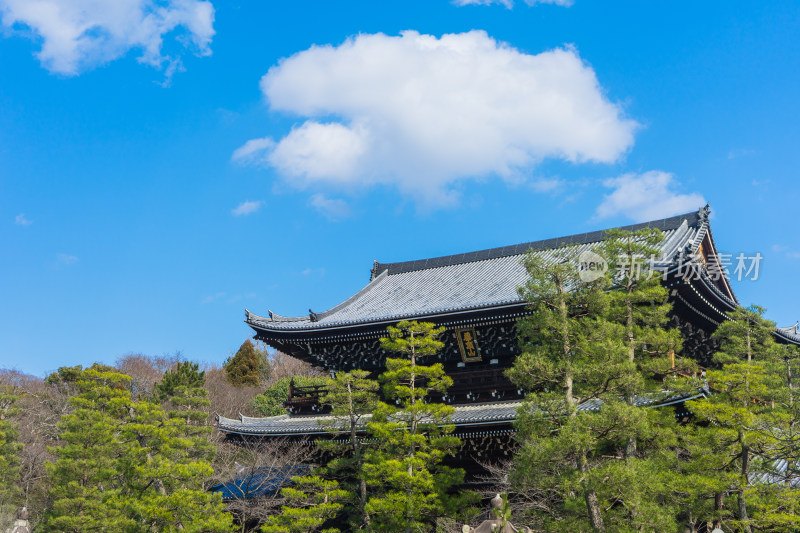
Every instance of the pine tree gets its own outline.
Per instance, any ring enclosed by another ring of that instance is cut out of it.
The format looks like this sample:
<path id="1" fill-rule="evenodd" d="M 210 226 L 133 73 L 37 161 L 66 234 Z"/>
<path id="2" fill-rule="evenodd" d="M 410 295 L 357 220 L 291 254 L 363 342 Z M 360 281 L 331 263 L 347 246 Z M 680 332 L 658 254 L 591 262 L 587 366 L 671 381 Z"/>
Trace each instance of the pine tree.
<path id="1" fill-rule="evenodd" d="M 693 471 L 706 473 L 703 477 L 707 485 L 716 487 L 713 521 L 750 533 L 755 525 L 761 530 L 762 520 L 771 521 L 770 513 L 752 513 L 756 503 L 763 509 L 778 510 L 776 498 L 782 493 L 773 491 L 763 485 L 754 487 L 752 481 L 753 472 L 769 473 L 776 443 L 773 434 L 776 430 L 781 433 L 781 413 L 775 402 L 780 401 L 784 388 L 775 370 L 782 352 L 773 339 L 774 324 L 764 319 L 762 307 L 738 308 L 729 314 L 730 320 L 720 325 L 714 335 L 720 343 L 720 351 L 715 354 L 714 361 L 720 368 L 707 371 L 708 384 L 712 392 L 708 399 L 688 402 L 688 406 L 703 425 L 691 430 L 695 441 L 703 443 L 692 458 Z M 769 501 L 771 491 L 774 499 Z"/>
<path id="2" fill-rule="evenodd" d="M 21 504 L 22 493 L 18 484 L 20 468 L 20 459 L 19 455 L 23 445 L 17 442 L 18 432 L 12 418 L 18 414 L 18 410 L 15 405 L 20 397 L 12 386 L 0 386 L 0 519 L 4 515 L 13 513 Z"/>
<path id="3" fill-rule="evenodd" d="M 236 354 L 225 362 L 224 366 L 229 382 L 236 386 L 257 386 L 269 377 L 269 365 L 264 352 L 258 350 L 252 342 L 248 339 L 241 345 Z"/>
<path id="4" fill-rule="evenodd" d="M 353 370 L 349 372 L 340 372 L 327 382 L 328 394 L 321 399 L 323 404 L 330 406 L 333 420 L 329 427 L 332 433 L 337 434 L 344 432 L 346 437 L 319 444 L 320 448 L 334 456 L 322 471 L 325 476 L 338 481 L 341 487 L 347 491 L 347 496 L 343 501 L 343 520 L 350 524 L 351 530 L 366 529 L 370 526 L 370 519 L 366 509 L 368 499 L 367 482 L 364 470 L 365 456 L 367 452 L 367 441 L 363 434 L 366 416 L 372 414 L 378 404 L 378 382 L 369 378 L 369 373 L 362 370 Z"/>
<path id="5" fill-rule="evenodd" d="M 753 510 L 750 514 L 754 529 L 766 531 L 800 531 L 800 487 L 797 482 L 800 477 L 800 407 L 796 379 L 797 367 L 800 362 L 800 347 L 793 345 L 773 345 L 769 352 L 761 357 L 768 376 L 768 386 L 771 392 L 770 409 L 762 414 L 766 423 L 760 424 L 755 428 L 760 434 L 761 446 L 755 450 L 759 457 L 754 463 L 755 483 L 751 483 L 750 493 L 747 504 Z M 769 329 L 773 324 L 765 321 L 764 326 Z"/>
<path id="6" fill-rule="evenodd" d="M 437 339 L 443 330 L 430 323 L 403 320 L 395 327 L 388 327 L 389 336 L 380 340 L 386 350 L 401 354 L 408 358 L 387 358 L 387 370 L 381 377 L 384 397 L 396 405 L 380 402 L 368 426 L 370 435 L 376 439 L 375 445 L 368 450 L 364 467 L 370 496 L 365 508 L 373 531 L 429 531 L 436 516 L 453 516 L 459 510 L 464 511 L 471 499 L 471 494 L 451 495 L 451 489 L 463 482 L 464 470 L 444 467 L 441 463 L 445 456 L 454 452 L 460 441 L 451 435 L 455 427 L 449 422 L 454 407 L 427 401 L 430 392 L 445 393 L 453 380 L 445 374 L 441 364 L 424 366 L 417 364 L 417 358 L 433 355 L 443 348 L 443 343 Z"/>
<path id="7" fill-rule="evenodd" d="M 676 329 L 667 329 L 671 305 L 668 301 L 668 289 L 661 283 L 662 276 L 653 263 L 661 257 L 660 245 L 664 238 L 663 233 L 658 229 L 646 227 L 634 232 L 617 229 L 607 231 L 603 246 L 603 252 L 609 264 L 609 307 L 606 315 L 608 320 L 624 326 L 624 338 L 629 362 L 639 371 L 632 374 L 637 379 L 631 379 L 624 396 L 629 405 L 633 405 L 637 396 L 659 390 L 662 386 L 652 377 L 656 375 L 667 375 L 670 370 L 670 356 L 680 352 L 682 342 L 680 332 Z M 637 442 L 632 437 L 626 444 L 625 457 L 634 457 L 637 452 Z"/>
<path id="8" fill-rule="evenodd" d="M 44 531 L 78 533 L 90 531 L 111 532 L 134 530 L 137 523 L 126 515 L 122 500 L 124 481 L 119 466 L 119 459 L 132 453 L 132 443 L 123 441 L 121 437 L 122 427 L 132 405 L 127 387 L 128 377 L 117 373 L 90 368 L 77 375 L 74 382 L 79 394 L 70 399 L 74 412 L 63 417 L 59 425 L 63 444 L 53 450 L 58 459 L 48 467 L 51 479 L 50 496 L 53 502 L 43 525 Z"/>
<path id="9" fill-rule="evenodd" d="M 663 233 L 655 228 L 646 227 L 636 231 L 607 230 L 601 249 L 609 264 L 607 293 L 609 305 L 605 318 L 623 328 L 623 339 L 631 369 L 623 397 L 629 406 L 634 407 L 638 397 L 656 400 L 666 394 L 677 394 L 681 392 L 696 392 L 701 385 L 695 380 L 680 382 L 674 379 L 674 373 L 678 368 L 686 374 L 697 369 L 696 362 L 681 357 L 682 337 L 677 329 L 669 327 L 672 305 L 668 302 L 669 290 L 662 284 L 663 273 L 656 268 L 661 259 L 661 245 L 664 239 Z M 643 432 L 629 435 L 625 444 L 624 452 L 626 475 L 635 480 L 634 485 L 643 489 L 635 497 L 630 490 L 628 496 L 645 501 L 658 501 L 657 514 L 663 521 L 670 512 L 679 513 L 683 507 L 675 500 L 672 485 L 675 480 L 669 467 L 675 460 L 674 450 L 677 443 L 677 426 L 671 409 L 640 409 L 638 414 Z M 639 505 L 631 510 L 633 520 L 648 520 Z"/>
<path id="10" fill-rule="evenodd" d="M 230 531 L 231 517 L 224 513 L 219 495 L 203 491 L 203 482 L 212 475 L 210 464 L 202 459 L 190 459 L 195 442 L 186 436 L 186 418 L 168 417 L 159 405 L 148 401 L 132 402 L 128 385 L 129 377 L 100 367 L 93 367 L 79 373 L 76 383 L 79 394 L 70 400 L 75 411 L 63 417 L 60 425 L 62 444 L 54 450 L 58 460 L 49 468 L 52 481 L 51 496 L 53 503 L 44 524 L 44 531 L 74 532 L 99 531 L 105 532 L 208 531 Z"/>
<path id="11" fill-rule="evenodd" d="M 297 476 L 292 478 L 293 486 L 282 489 L 281 494 L 287 501 L 288 505 L 283 506 L 279 514 L 268 517 L 266 522 L 260 530 L 265 533 L 309 533 L 318 531 L 341 511 L 342 505 L 340 501 L 346 497 L 346 492 L 341 489 L 336 481 L 325 480 L 318 476 Z M 339 533 L 339 529 L 331 527 L 324 529 L 321 533 Z"/>
<path id="12" fill-rule="evenodd" d="M 222 532 L 233 531 L 231 515 L 225 513 L 220 494 L 206 491 L 204 484 L 213 474 L 208 451 L 209 443 L 183 416 L 168 416 L 159 405 L 148 401 L 141 401 L 133 404 L 120 436 L 122 441 L 131 445 L 128 453 L 119 458 L 119 468 L 125 479 L 120 500 L 127 515 L 137 523 L 136 532 Z M 201 451 L 197 450 L 198 443 L 202 445 Z"/>
<path id="13" fill-rule="evenodd" d="M 536 502 L 534 517 L 545 530 L 566 530 L 623 531 L 644 528 L 671 528 L 673 521 L 669 508 L 655 495 L 662 491 L 653 464 L 635 465 L 621 460 L 631 439 L 651 443 L 663 437 L 649 418 L 627 398 L 643 380 L 630 355 L 625 326 L 609 319 L 615 304 L 609 292 L 609 280 L 604 277 L 586 283 L 579 277 L 577 249 L 563 248 L 555 252 L 556 261 L 547 261 L 532 251 L 524 261 L 530 277 L 519 293 L 529 302 L 530 315 L 518 322 L 522 352 L 508 374 L 512 381 L 529 391 L 517 422 L 521 447 L 515 459 L 512 482 Z"/>
<path id="14" fill-rule="evenodd" d="M 199 370 L 199 364 L 192 362 L 187 361 L 177 363 L 174 368 L 167 371 L 160 382 L 155 384 L 154 391 L 156 398 L 166 406 L 168 417 L 183 421 L 184 437 L 192 441 L 192 445 L 189 451 L 189 455 L 194 458 L 202 458 L 208 461 L 213 461 L 216 449 L 210 442 L 209 437 L 212 430 L 208 423 L 210 402 L 205 386 L 205 372 Z"/>
<path id="15" fill-rule="evenodd" d="M 194 389 L 203 388 L 205 383 L 205 371 L 199 371 L 199 364 L 188 361 L 179 362 L 172 368 L 165 372 L 160 382 L 154 384 L 154 394 L 157 400 L 161 402 L 169 401 L 172 398 L 181 394 L 182 389 Z"/>

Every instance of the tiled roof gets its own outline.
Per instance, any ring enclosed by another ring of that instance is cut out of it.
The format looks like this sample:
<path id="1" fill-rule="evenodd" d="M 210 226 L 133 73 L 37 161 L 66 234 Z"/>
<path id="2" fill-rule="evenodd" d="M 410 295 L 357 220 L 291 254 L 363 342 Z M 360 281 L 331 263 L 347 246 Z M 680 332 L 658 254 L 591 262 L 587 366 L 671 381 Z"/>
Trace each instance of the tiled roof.
<path id="1" fill-rule="evenodd" d="M 224 432 L 247 434 L 265 434 L 278 435 L 327 433 L 326 427 L 336 423 L 336 418 L 330 415 L 299 415 L 291 416 L 287 414 L 272 417 L 258 418 L 241 416 L 239 420 L 217 416 L 217 427 Z M 460 426 L 512 421 L 516 418 L 516 409 L 522 405 L 522 401 L 511 401 L 455 406 L 456 411 L 452 418 L 453 423 Z M 366 415 L 363 420 L 368 421 L 371 415 Z"/>
<path id="2" fill-rule="evenodd" d="M 555 249 L 563 245 L 576 245 L 580 252 L 603 240 L 604 231 L 588 233 L 468 253 L 422 260 L 387 264 L 375 263 L 371 282 L 356 294 L 328 311 L 297 317 L 283 317 L 271 312 L 265 318 L 246 311 L 246 322 L 253 327 L 262 330 L 310 330 L 445 314 L 460 311 L 516 305 L 523 303 L 517 291 L 528 277 L 521 261 L 527 251 L 534 250 L 547 260 L 556 258 Z M 701 211 L 623 228 L 631 231 L 651 226 L 661 229 L 665 235 L 661 255 L 669 261 L 679 252 L 687 248 L 695 249 L 707 232 L 707 208 Z"/>
<path id="3" fill-rule="evenodd" d="M 776 334 L 781 337 L 795 344 L 800 344 L 800 322 L 793 325 L 795 326 L 780 328 L 776 328 Z"/>
<path id="4" fill-rule="evenodd" d="M 755 484 L 787 484 L 794 488 L 800 488 L 800 464 L 794 463 L 790 463 L 784 459 L 780 459 L 775 461 L 767 468 L 762 467 L 759 471 L 751 473 L 750 478 L 750 483 Z"/>
<path id="5" fill-rule="evenodd" d="M 329 428 L 337 423 L 337 418 L 330 415 L 298 415 L 292 416 L 287 414 L 271 417 L 257 418 L 240 416 L 240 419 L 231 419 L 217 415 L 217 428 L 225 433 L 277 436 L 327 434 Z M 520 400 L 455 406 L 455 412 L 451 418 L 452 423 L 460 428 L 513 422 L 517 416 L 517 411 L 524 403 Z M 669 393 L 663 393 L 659 395 L 637 398 L 634 404 L 640 407 L 654 406 L 666 406 L 704 396 L 706 391 L 702 390 L 693 395 L 673 395 Z M 598 400 L 592 400 L 583 403 L 577 408 L 581 411 L 597 411 L 603 403 Z M 366 415 L 362 419 L 365 425 L 372 415 Z"/>

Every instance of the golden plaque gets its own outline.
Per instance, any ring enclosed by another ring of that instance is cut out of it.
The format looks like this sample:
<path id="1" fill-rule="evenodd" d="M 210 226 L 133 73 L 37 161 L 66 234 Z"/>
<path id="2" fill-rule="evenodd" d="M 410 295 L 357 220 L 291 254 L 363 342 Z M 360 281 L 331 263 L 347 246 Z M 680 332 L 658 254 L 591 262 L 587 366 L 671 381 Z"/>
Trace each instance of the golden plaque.
<path id="1" fill-rule="evenodd" d="M 471 327 L 469 328 L 463 328 L 455 330 L 455 332 L 458 342 L 458 344 L 462 359 L 465 363 L 470 362 L 477 362 L 482 361 L 477 342 L 475 329 Z"/>

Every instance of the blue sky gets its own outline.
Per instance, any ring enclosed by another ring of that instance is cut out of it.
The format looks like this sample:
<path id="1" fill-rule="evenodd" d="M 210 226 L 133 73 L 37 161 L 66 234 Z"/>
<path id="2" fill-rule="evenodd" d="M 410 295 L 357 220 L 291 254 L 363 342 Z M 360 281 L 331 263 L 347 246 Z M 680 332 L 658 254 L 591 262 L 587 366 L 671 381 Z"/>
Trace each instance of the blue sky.
<path id="1" fill-rule="evenodd" d="M 800 6 L 795 2 L 551 2 L 405 1 L 287 2 L 171 0 L 0 0 L 0 366 L 41 375 L 62 365 L 110 362 L 127 353 L 163 354 L 180 350 L 188 358 L 221 363 L 251 332 L 243 323 L 244 309 L 293 315 L 332 307 L 366 284 L 373 259 L 386 262 L 444 255 L 593 230 L 693 210 L 708 200 L 714 210 L 712 226 L 718 246 L 727 253 L 763 254 L 759 280 L 733 283 L 741 302 L 762 304 L 781 326 L 798 320 L 800 245 L 797 223 L 800 116 Z"/>

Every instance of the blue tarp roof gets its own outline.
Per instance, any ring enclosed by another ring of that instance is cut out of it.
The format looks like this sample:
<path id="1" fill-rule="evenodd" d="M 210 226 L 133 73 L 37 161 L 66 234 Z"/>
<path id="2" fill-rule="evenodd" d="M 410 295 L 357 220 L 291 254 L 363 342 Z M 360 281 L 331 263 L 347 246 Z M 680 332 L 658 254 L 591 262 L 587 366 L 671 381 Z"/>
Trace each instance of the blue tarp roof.
<path id="1" fill-rule="evenodd" d="M 235 479 L 211 487 L 208 491 L 221 493 L 223 500 L 250 498 L 277 494 L 281 488 L 288 486 L 292 477 L 311 474 L 312 465 L 290 465 L 289 466 L 244 468 L 239 473 Z"/>

